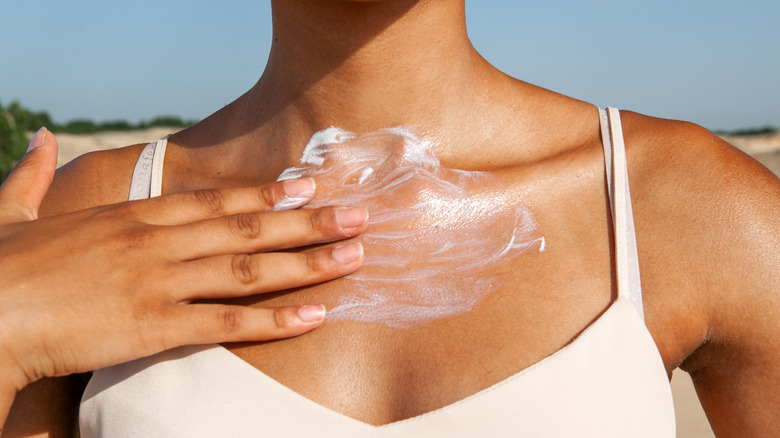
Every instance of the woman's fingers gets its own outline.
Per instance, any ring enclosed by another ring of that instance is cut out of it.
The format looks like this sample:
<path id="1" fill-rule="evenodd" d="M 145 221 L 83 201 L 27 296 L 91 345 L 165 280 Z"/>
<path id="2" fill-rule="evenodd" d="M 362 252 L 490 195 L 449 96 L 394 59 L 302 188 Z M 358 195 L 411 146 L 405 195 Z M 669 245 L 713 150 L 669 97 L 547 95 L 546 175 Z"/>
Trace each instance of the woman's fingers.
<path id="1" fill-rule="evenodd" d="M 257 187 L 214 189 L 205 189 L 173 194 L 155 198 L 127 203 L 120 207 L 126 210 L 126 214 L 141 222 L 156 225 L 174 225 L 241 213 L 289 210 L 299 208 L 311 200 L 317 187 L 312 178 L 299 179 L 273 183 Z"/>
<path id="2" fill-rule="evenodd" d="M 164 333 L 159 333 L 162 344 L 159 349 L 172 348 L 176 346 L 228 342 L 243 342 L 272 340 L 300 335 L 317 327 L 322 323 L 326 312 L 324 306 L 319 305 L 275 308 L 256 308 L 240 306 L 208 304 L 194 304 L 179 307 L 167 318 Z"/>
<path id="3" fill-rule="evenodd" d="M 229 298 L 282 290 L 319 283 L 346 275 L 358 269 L 363 261 L 363 248 L 359 242 L 298 253 L 269 253 L 250 255 L 229 255 L 206 258 L 179 265 L 172 274 L 167 276 L 164 285 L 168 290 L 180 292 L 171 294 L 176 301 L 189 301 L 201 299 Z"/>
<path id="4" fill-rule="evenodd" d="M 170 249 L 170 255 L 177 260 L 190 260 L 219 254 L 238 253 L 250 253 L 307 246 L 312 244 L 337 240 L 355 236 L 363 231 L 367 225 L 368 213 L 365 208 L 341 208 L 328 207 L 312 210 L 300 210 L 284 212 L 245 213 L 162 229 L 156 244 Z"/>
<path id="5" fill-rule="evenodd" d="M 56 168 L 57 158 L 57 140 L 46 128 L 41 128 L 32 138 L 26 154 L 17 164 L 10 175 L 0 188 L 0 203 L 3 207 L 0 211 L 0 225 L 37 219 L 40 205 L 51 183 Z"/>
<path id="6" fill-rule="evenodd" d="M 52 376 L 103 367 L 185 344 L 275 339 L 303 334 L 321 324 L 325 309 L 320 306 L 262 309 L 206 303 L 184 304 L 195 300 L 228 298 L 288 289 L 329 280 L 354 272 L 363 262 L 362 246 L 355 243 L 295 253 L 255 253 L 274 249 L 298 247 L 356 236 L 366 228 L 367 212 L 361 208 L 325 208 L 309 210 L 278 211 L 299 208 L 311 199 L 316 187 L 311 179 L 291 180 L 253 188 L 204 190 L 106 206 L 37 220 L 38 208 L 49 186 L 56 163 L 57 140 L 44 129 L 35 135 L 30 150 L 0 190 L 0 310 L 4 314 L 2 339 L 20 339 L 0 348 L 17 360 L 13 367 L 22 385 L 43 375 Z M 74 320 L 67 315 L 82 315 Z"/>

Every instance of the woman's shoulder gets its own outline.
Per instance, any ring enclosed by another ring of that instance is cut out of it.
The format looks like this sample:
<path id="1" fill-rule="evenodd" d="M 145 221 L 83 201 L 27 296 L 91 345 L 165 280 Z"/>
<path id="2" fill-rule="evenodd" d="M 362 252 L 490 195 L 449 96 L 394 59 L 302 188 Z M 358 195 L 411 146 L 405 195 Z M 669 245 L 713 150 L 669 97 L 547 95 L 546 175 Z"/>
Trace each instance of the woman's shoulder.
<path id="1" fill-rule="evenodd" d="M 676 225 L 681 226 L 699 224 L 703 231 L 734 233 L 733 224 L 748 225 L 763 221 L 776 221 L 780 200 L 780 179 L 751 157 L 704 128 L 692 123 L 650 117 L 631 112 L 622 112 L 624 135 L 628 160 L 632 194 L 639 208 L 645 206 L 661 211 L 670 219 L 690 219 Z"/>
<path id="2" fill-rule="evenodd" d="M 775 410 L 747 409 L 753 406 L 779 406 L 780 398 L 770 382 L 780 382 L 780 339 L 777 335 L 780 327 L 780 179 L 753 159 L 706 130 L 693 124 L 651 118 L 626 112 L 625 123 L 632 191 L 641 264 L 643 288 L 664 297 L 649 307 L 651 312 L 656 308 L 659 322 L 677 321 L 669 332 L 675 338 L 696 339 L 696 345 L 688 345 L 679 365 L 691 374 L 716 431 L 762 431 L 780 427 Z"/>
<path id="3" fill-rule="evenodd" d="M 774 241 L 774 248 L 780 251 L 780 179 L 754 159 L 709 131 L 692 123 L 660 119 L 624 111 L 623 120 L 632 196 L 637 216 L 637 230 L 641 241 L 641 228 L 647 228 L 650 236 L 658 240 L 662 235 L 675 240 L 668 243 L 677 247 L 679 251 L 697 251 L 696 263 L 723 272 L 728 268 L 746 264 L 751 251 L 757 251 L 770 241 Z M 761 265 L 760 259 L 749 263 Z"/>
<path id="4" fill-rule="evenodd" d="M 57 170 L 51 187 L 45 199 L 41 209 L 42 215 L 54 215 L 109 204 L 120 202 L 127 200 L 134 167 L 137 160 L 146 144 L 137 144 L 117 149 L 90 152 L 75 159 Z"/>
<path id="5" fill-rule="evenodd" d="M 716 362 L 739 349 L 748 354 L 774 344 L 760 341 L 778 329 L 776 321 L 780 321 L 780 272 L 777 268 L 780 260 L 780 179 L 752 158 L 700 126 L 690 123 L 654 118 L 630 112 L 622 112 L 629 168 L 629 175 L 644 289 L 661 297 L 659 308 L 679 315 L 688 326 L 678 328 L 687 331 L 699 331 L 701 345 L 720 345 L 721 351 L 697 363 L 689 358 L 687 368 L 694 371 L 707 366 L 714 368 L 729 366 Z M 692 358 L 702 358 L 698 352 Z"/>

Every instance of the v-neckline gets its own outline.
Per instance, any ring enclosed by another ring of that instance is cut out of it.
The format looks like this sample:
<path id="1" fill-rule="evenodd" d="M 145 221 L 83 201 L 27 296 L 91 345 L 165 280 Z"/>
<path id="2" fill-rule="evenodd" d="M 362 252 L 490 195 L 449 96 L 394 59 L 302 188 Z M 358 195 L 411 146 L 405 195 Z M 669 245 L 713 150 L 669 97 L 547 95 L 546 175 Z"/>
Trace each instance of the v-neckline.
<path id="1" fill-rule="evenodd" d="M 356 424 L 357 426 L 374 430 L 389 429 L 435 417 L 458 406 L 469 403 L 481 398 L 488 393 L 512 383 L 528 375 L 545 364 L 563 357 L 598 327 L 603 324 L 606 319 L 623 307 L 627 307 L 630 312 L 635 313 L 634 308 L 626 297 L 618 297 L 610 303 L 604 311 L 581 331 L 575 338 L 559 349 L 516 373 L 470 395 L 441 407 L 407 418 L 380 425 L 373 425 L 352 417 L 323 405 L 308 398 L 269 376 L 220 344 L 216 345 L 221 354 L 234 363 L 276 388 L 285 392 L 296 401 L 307 404 L 313 408 L 326 412 L 329 416 Z"/>
<path id="2" fill-rule="evenodd" d="M 216 350 L 221 350 L 226 359 L 253 372 L 258 378 L 266 380 L 268 384 L 288 392 L 292 398 L 326 412 L 331 416 L 375 431 L 394 428 L 435 417 L 456 407 L 482 398 L 485 394 L 520 380 L 551 361 L 560 360 L 585 338 L 621 308 L 625 307 L 632 312 L 648 335 L 659 358 L 660 354 L 645 325 L 641 313 L 641 293 L 624 295 L 620 293 L 621 285 L 629 286 L 628 281 L 621 281 L 618 274 L 618 297 L 607 306 L 598 317 L 585 327 L 577 336 L 564 346 L 533 364 L 504 379 L 461 399 L 439 408 L 408 418 L 376 426 L 348 416 L 318 403 L 298 393 L 264 373 L 218 343 Z M 616 237 L 612 244 L 618 248 L 617 235 L 623 235 L 617 232 L 615 216 L 623 217 L 625 212 L 618 214 L 614 212 L 615 204 L 626 201 L 630 213 L 630 196 L 625 186 L 622 192 L 626 196 L 625 200 L 613 195 L 613 180 L 617 181 L 616 185 L 627 184 L 627 172 L 625 168 L 625 156 L 619 112 L 613 109 L 603 110 L 599 109 L 599 115 L 607 172 L 608 185 L 610 192 L 610 203 L 613 210 L 612 224 Z M 149 187 L 152 197 L 159 195 L 163 171 L 162 167 L 167 138 L 159 140 L 155 149 L 152 144 L 148 144 L 137 161 L 131 186 L 136 187 L 136 174 L 141 173 L 144 178 L 138 184 L 143 189 Z M 621 157 L 622 172 L 614 168 L 616 158 L 612 151 L 613 141 L 617 141 Z M 138 171 L 146 165 L 154 165 L 150 176 Z M 633 240 L 633 219 L 629 216 L 631 235 Z M 611 172 L 624 176 L 624 178 L 614 178 Z M 638 276 L 638 264 L 635 272 Z M 638 289 L 638 277 L 635 284 Z"/>

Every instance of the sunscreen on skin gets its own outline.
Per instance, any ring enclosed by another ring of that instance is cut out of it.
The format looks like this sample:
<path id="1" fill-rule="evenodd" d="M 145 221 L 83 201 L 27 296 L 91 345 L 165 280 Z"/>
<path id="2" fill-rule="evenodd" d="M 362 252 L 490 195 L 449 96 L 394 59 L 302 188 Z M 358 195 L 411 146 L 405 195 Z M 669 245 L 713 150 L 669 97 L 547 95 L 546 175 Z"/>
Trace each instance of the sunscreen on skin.
<path id="1" fill-rule="evenodd" d="M 314 198 L 307 206 L 313 208 L 326 205 L 359 205 L 367 208 L 371 216 L 367 230 L 361 237 L 365 250 L 364 265 L 356 272 L 344 278 L 344 293 L 328 312 L 327 319 L 379 323 L 401 329 L 414 327 L 432 319 L 456 315 L 471 310 L 479 300 L 509 281 L 505 275 L 486 275 L 497 267 L 530 250 L 544 251 L 545 239 L 536 233 L 537 225 L 529 209 L 501 190 L 496 190 L 495 177 L 487 172 L 455 170 L 442 167 L 431 142 L 419 137 L 409 127 L 397 127 L 360 135 L 332 127 L 313 135 L 305 149 L 299 165 L 286 169 L 278 180 L 308 177 L 317 180 L 318 192 L 327 194 L 327 199 Z"/>

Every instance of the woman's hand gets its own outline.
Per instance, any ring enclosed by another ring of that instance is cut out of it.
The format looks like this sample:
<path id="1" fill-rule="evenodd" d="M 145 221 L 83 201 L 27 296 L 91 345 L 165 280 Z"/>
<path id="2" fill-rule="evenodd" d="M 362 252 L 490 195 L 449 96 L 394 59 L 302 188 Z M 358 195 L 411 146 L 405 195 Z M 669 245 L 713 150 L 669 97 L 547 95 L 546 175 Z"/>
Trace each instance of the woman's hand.
<path id="1" fill-rule="evenodd" d="M 37 220 L 37 210 L 50 184 L 55 167 L 57 145 L 53 135 L 42 129 L 33 139 L 30 149 L 0 190 L 0 367 L 4 389 L 19 389 L 38 378 L 82 372 L 142 357 L 181 345 L 274 339 L 299 335 L 321 325 L 325 309 L 320 305 L 267 309 L 215 304 L 188 304 L 193 300 L 235 297 L 285 289 L 325 281 L 351 273 L 362 264 L 362 248 L 358 243 L 294 253 L 266 252 L 343 239 L 362 233 L 368 220 L 366 210 L 333 208 L 272 212 L 275 206 L 297 207 L 308 202 L 314 191 L 313 180 L 299 180 L 251 188 L 197 191 L 102 207 Z"/>

